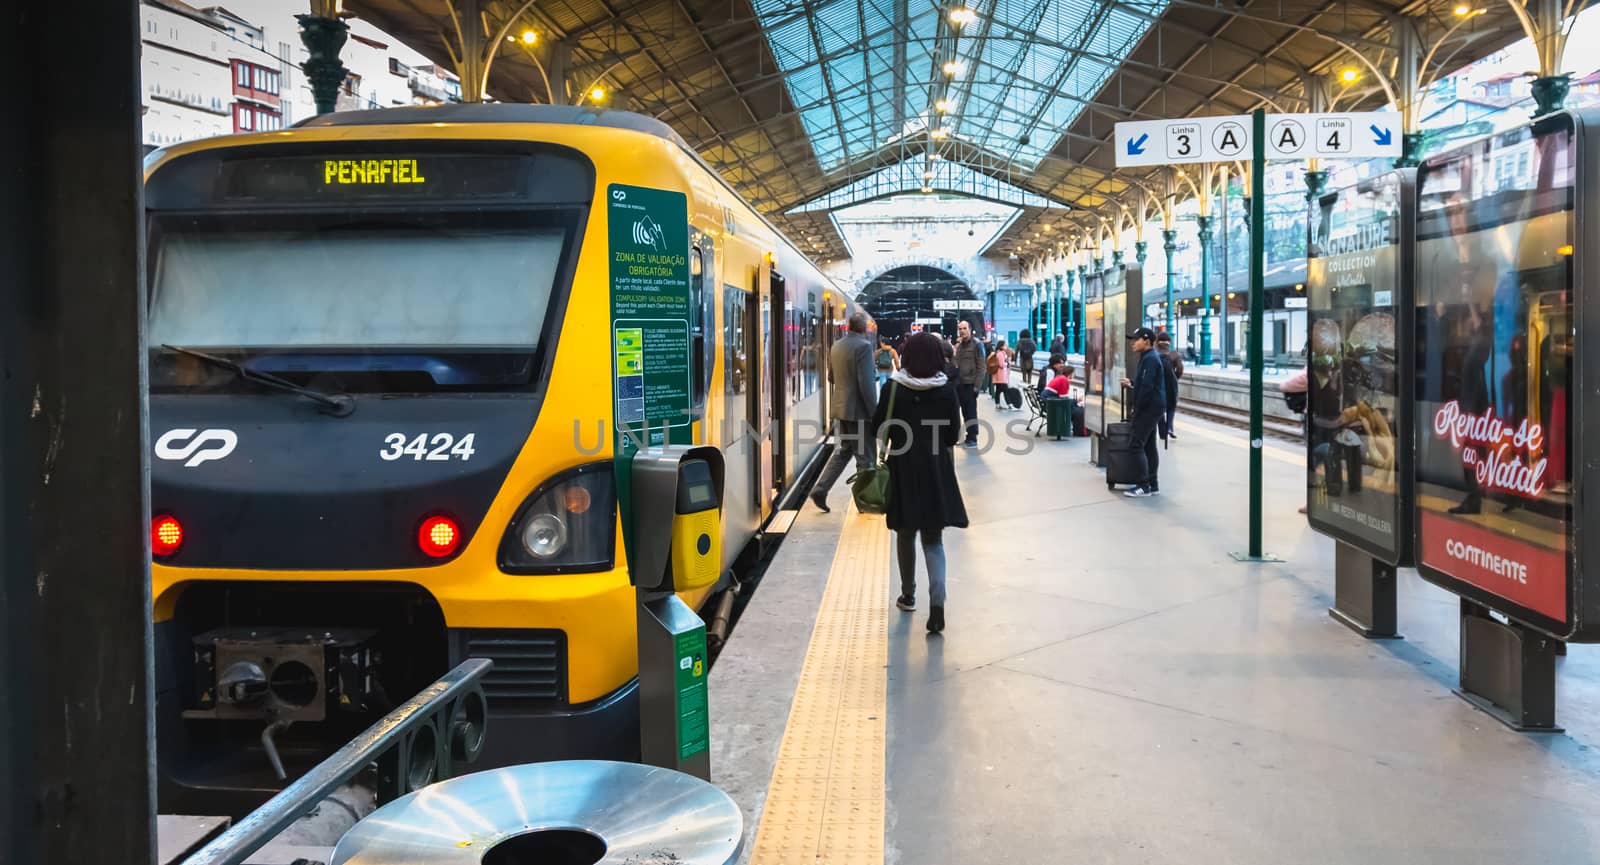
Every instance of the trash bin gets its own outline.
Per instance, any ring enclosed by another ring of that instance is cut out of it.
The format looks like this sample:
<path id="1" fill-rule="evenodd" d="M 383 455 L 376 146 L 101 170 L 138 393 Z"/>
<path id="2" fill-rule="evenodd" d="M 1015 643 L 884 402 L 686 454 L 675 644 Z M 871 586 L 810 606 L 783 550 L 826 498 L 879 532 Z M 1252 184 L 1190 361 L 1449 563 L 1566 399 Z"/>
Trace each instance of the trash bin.
<path id="1" fill-rule="evenodd" d="M 1070 437 L 1074 434 L 1073 419 L 1077 402 L 1069 398 L 1055 398 L 1044 401 L 1044 405 L 1046 413 L 1046 433 L 1053 439 L 1058 440 L 1064 437 Z"/>
<path id="2" fill-rule="evenodd" d="M 638 764 L 603 761 L 560 761 L 507 767 L 465 775 L 427 786 L 381 807 L 353 827 L 336 846 L 331 865 L 514 865 L 521 862 L 557 865 L 732 865 L 742 846 L 743 818 L 740 809 L 725 792 L 705 781 L 677 771 Z"/>

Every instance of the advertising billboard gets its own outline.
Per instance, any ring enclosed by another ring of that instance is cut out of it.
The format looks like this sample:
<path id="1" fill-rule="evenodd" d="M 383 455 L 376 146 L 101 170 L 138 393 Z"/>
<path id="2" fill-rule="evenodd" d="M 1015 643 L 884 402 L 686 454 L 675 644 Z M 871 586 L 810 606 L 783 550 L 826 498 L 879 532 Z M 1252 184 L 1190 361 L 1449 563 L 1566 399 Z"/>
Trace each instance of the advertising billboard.
<path id="1" fill-rule="evenodd" d="M 1580 396 L 1575 377 L 1574 251 L 1579 168 L 1572 118 L 1558 114 L 1433 157 L 1419 171 L 1417 294 L 1416 496 L 1418 568 L 1422 576 L 1553 636 L 1570 637 L 1578 625 L 1574 534 L 1575 470 L 1580 470 L 1573 427 Z"/>
<path id="2" fill-rule="evenodd" d="M 1085 332 L 1084 371 L 1086 404 L 1084 421 L 1087 430 L 1095 434 L 1103 434 L 1105 421 L 1105 391 L 1106 347 L 1105 306 L 1102 293 L 1103 281 L 1097 273 L 1086 278 L 1084 285 Z"/>
<path id="3" fill-rule="evenodd" d="M 1126 337 L 1129 327 L 1127 319 L 1126 273 L 1120 266 L 1112 266 L 1101 275 L 1104 299 L 1103 331 L 1104 335 L 1104 362 L 1101 366 L 1102 390 L 1105 396 L 1102 425 L 1097 430 L 1103 434 L 1107 424 L 1122 420 L 1125 413 L 1121 380 L 1126 375 L 1128 344 Z"/>
<path id="4" fill-rule="evenodd" d="M 1310 526 L 1391 565 L 1407 565 L 1411 544 L 1411 451 L 1413 358 L 1401 351 L 1414 330 L 1411 251 L 1415 248 L 1414 171 L 1407 169 L 1387 173 L 1326 194 L 1311 203 L 1306 292 L 1310 345 L 1308 362 L 1307 513 Z"/>

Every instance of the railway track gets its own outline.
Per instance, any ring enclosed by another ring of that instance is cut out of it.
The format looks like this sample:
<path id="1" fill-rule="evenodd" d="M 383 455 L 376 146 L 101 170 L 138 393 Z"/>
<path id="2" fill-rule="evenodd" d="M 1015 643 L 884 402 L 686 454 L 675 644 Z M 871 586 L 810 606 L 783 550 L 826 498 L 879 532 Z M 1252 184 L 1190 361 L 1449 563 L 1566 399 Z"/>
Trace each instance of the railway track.
<path id="1" fill-rule="evenodd" d="M 1232 407 L 1185 398 L 1181 398 L 1178 405 L 1179 415 L 1188 414 L 1219 424 L 1244 429 L 1249 427 L 1249 413 Z M 1303 430 L 1301 424 L 1267 414 L 1263 420 L 1263 432 L 1268 436 L 1282 440 L 1299 442 L 1303 440 Z"/>

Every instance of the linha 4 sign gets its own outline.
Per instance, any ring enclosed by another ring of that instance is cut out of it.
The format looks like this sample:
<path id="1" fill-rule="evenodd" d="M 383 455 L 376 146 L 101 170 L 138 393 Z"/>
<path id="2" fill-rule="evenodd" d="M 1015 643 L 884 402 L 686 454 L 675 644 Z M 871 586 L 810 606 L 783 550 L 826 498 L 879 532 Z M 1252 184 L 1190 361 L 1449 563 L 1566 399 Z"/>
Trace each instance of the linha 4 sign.
<path id="1" fill-rule="evenodd" d="M 1247 115 L 1163 120 L 1122 122 L 1115 125 L 1114 137 L 1117 168 L 1231 161 L 1253 157 L 1252 118 Z M 1266 158 L 1270 160 L 1297 160 L 1313 158 L 1347 158 L 1400 157 L 1402 148 L 1398 114 L 1389 112 L 1351 112 L 1314 114 L 1266 114 Z"/>

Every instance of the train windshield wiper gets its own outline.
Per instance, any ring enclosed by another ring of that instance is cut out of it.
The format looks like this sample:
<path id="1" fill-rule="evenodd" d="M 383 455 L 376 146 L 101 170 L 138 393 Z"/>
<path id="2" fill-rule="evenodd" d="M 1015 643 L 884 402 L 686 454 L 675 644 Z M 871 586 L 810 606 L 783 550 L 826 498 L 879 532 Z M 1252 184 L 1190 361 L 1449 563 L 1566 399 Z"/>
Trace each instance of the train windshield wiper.
<path id="1" fill-rule="evenodd" d="M 330 394 L 299 385 L 274 375 L 250 369 L 235 361 L 189 348 L 167 344 L 163 344 L 163 348 L 177 353 L 196 358 L 212 365 L 232 371 L 240 378 L 287 392 L 298 394 L 319 404 L 319 411 L 337 417 L 343 417 L 353 413 L 354 401 L 348 394 Z"/>

